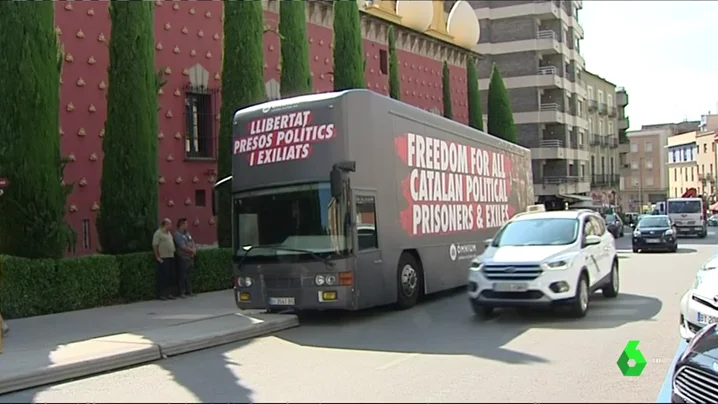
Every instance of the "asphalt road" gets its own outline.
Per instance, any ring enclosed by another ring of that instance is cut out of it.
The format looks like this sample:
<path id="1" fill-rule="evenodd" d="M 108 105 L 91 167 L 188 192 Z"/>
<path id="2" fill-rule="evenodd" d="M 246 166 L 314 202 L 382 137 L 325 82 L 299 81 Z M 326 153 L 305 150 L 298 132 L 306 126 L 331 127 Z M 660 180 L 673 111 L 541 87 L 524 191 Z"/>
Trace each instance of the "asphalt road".
<path id="1" fill-rule="evenodd" d="M 631 253 L 629 235 L 616 241 L 620 251 L 621 295 L 615 300 L 604 299 L 599 293 L 592 298 L 589 316 L 581 320 L 571 320 L 554 313 L 506 311 L 488 322 L 472 317 L 464 292 L 454 292 L 435 297 L 408 311 L 376 310 L 360 313 L 304 318 L 300 327 L 271 336 L 185 355 L 147 365 L 76 381 L 0 397 L 1 402 L 399 402 L 656 402 L 679 346 L 678 323 L 680 297 L 691 284 L 697 268 L 715 252 L 718 238 L 713 231 L 707 239 L 681 239 L 678 254 L 635 254 Z M 623 377 L 617 368 L 616 361 L 628 340 L 640 340 L 639 346 L 649 363 L 640 377 Z"/>

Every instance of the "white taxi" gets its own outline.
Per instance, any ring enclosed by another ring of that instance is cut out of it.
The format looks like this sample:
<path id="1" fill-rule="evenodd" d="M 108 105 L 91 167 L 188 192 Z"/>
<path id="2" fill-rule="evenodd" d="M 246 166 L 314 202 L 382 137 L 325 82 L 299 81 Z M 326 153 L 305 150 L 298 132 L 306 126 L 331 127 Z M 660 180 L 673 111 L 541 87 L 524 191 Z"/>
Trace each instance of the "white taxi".
<path id="1" fill-rule="evenodd" d="M 687 340 L 692 339 L 695 335 L 703 326 L 714 323 L 718 323 L 718 255 L 712 257 L 698 270 L 694 284 L 684 295 L 681 300 L 680 307 L 680 331 L 681 337 Z"/>

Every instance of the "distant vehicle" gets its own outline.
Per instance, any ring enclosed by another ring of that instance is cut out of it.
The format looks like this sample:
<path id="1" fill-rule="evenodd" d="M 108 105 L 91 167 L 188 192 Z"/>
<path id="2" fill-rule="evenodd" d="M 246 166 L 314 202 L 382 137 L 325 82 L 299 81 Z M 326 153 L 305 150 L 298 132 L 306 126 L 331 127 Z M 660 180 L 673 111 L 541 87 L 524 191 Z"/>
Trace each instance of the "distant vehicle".
<path id="1" fill-rule="evenodd" d="M 619 238 L 624 236 L 624 224 L 620 218 L 617 214 L 612 213 L 605 215 L 604 220 L 606 224 L 608 230 L 615 238 Z"/>
<path id="2" fill-rule="evenodd" d="M 659 250 L 672 252 L 676 252 L 678 247 L 676 231 L 670 219 L 667 215 L 651 215 L 646 216 L 641 219 L 633 232 L 632 243 L 632 247 L 634 254 L 640 251 L 655 250 Z"/>
<path id="3" fill-rule="evenodd" d="M 697 271 L 695 280 L 693 285 L 683 296 L 680 303 L 680 333 L 682 338 L 689 340 L 704 326 L 718 322 L 718 305 L 715 300 L 718 296 L 718 255 L 712 257 Z"/>
<path id="4" fill-rule="evenodd" d="M 677 229 L 678 235 L 696 235 L 701 238 L 705 238 L 707 234 L 706 207 L 705 208 L 702 198 L 672 198 L 667 200 L 667 213 Z"/>
<path id="5" fill-rule="evenodd" d="M 497 307 L 506 307 L 567 305 L 574 317 L 585 317 L 589 307 L 589 295 L 600 288 L 604 296 L 612 298 L 619 294 L 619 269 L 614 237 L 607 231 L 604 221 L 599 215 L 588 210 L 569 210 L 519 214 L 501 228 L 494 238 L 487 241 L 488 247 L 484 253 L 472 261 L 469 271 L 468 293 L 472 309 L 478 316 L 489 316 Z"/>
<path id="6" fill-rule="evenodd" d="M 715 323 L 703 328 L 695 336 L 677 361 L 673 369 L 671 403 L 718 403 L 718 330 Z"/>
<path id="7" fill-rule="evenodd" d="M 718 226 L 718 215 L 714 215 L 716 214 L 712 215 L 707 219 L 707 222 L 708 226 L 712 226 L 713 227 Z"/>
<path id="8" fill-rule="evenodd" d="M 490 237 L 517 212 L 523 211 L 534 200 L 530 150 L 434 114 L 368 90 L 350 90 L 274 100 L 246 108 L 234 113 L 233 126 L 231 191 L 235 301 L 239 309 L 294 310 L 356 310 L 394 303 L 400 308 L 412 307 L 422 295 L 466 285 L 467 264 L 484 249 L 483 240 Z"/>

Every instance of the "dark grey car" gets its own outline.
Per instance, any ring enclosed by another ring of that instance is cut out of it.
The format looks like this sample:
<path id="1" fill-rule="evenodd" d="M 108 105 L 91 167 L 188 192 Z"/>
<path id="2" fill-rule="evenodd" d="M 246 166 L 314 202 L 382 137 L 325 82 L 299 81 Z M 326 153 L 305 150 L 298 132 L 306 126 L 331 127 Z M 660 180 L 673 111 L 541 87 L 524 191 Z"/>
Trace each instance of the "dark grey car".
<path id="1" fill-rule="evenodd" d="M 623 237 L 624 233 L 624 225 L 622 221 L 618 215 L 614 214 L 607 214 L 604 219 L 606 223 L 607 228 L 612 235 L 616 238 Z"/>

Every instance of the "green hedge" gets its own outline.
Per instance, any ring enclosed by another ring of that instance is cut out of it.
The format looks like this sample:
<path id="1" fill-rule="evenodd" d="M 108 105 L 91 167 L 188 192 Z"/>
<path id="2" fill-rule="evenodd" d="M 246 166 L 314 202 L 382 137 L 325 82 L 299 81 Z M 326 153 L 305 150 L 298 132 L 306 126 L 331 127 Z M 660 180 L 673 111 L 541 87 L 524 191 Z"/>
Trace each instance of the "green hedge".
<path id="1" fill-rule="evenodd" d="M 0 256 L 0 312 L 6 318 L 27 317 L 129 302 L 154 299 L 156 285 L 155 262 L 151 253 L 134 253 L 119 256 L 97 255 L 57 260 L 47 259 L 30 259 L 6 256 Z M 231 249 L 214 248 L 199 250 L 195 260 L 195 267 L 192 277 L 194 292 L 201 293 L 232 288 Z"/>

